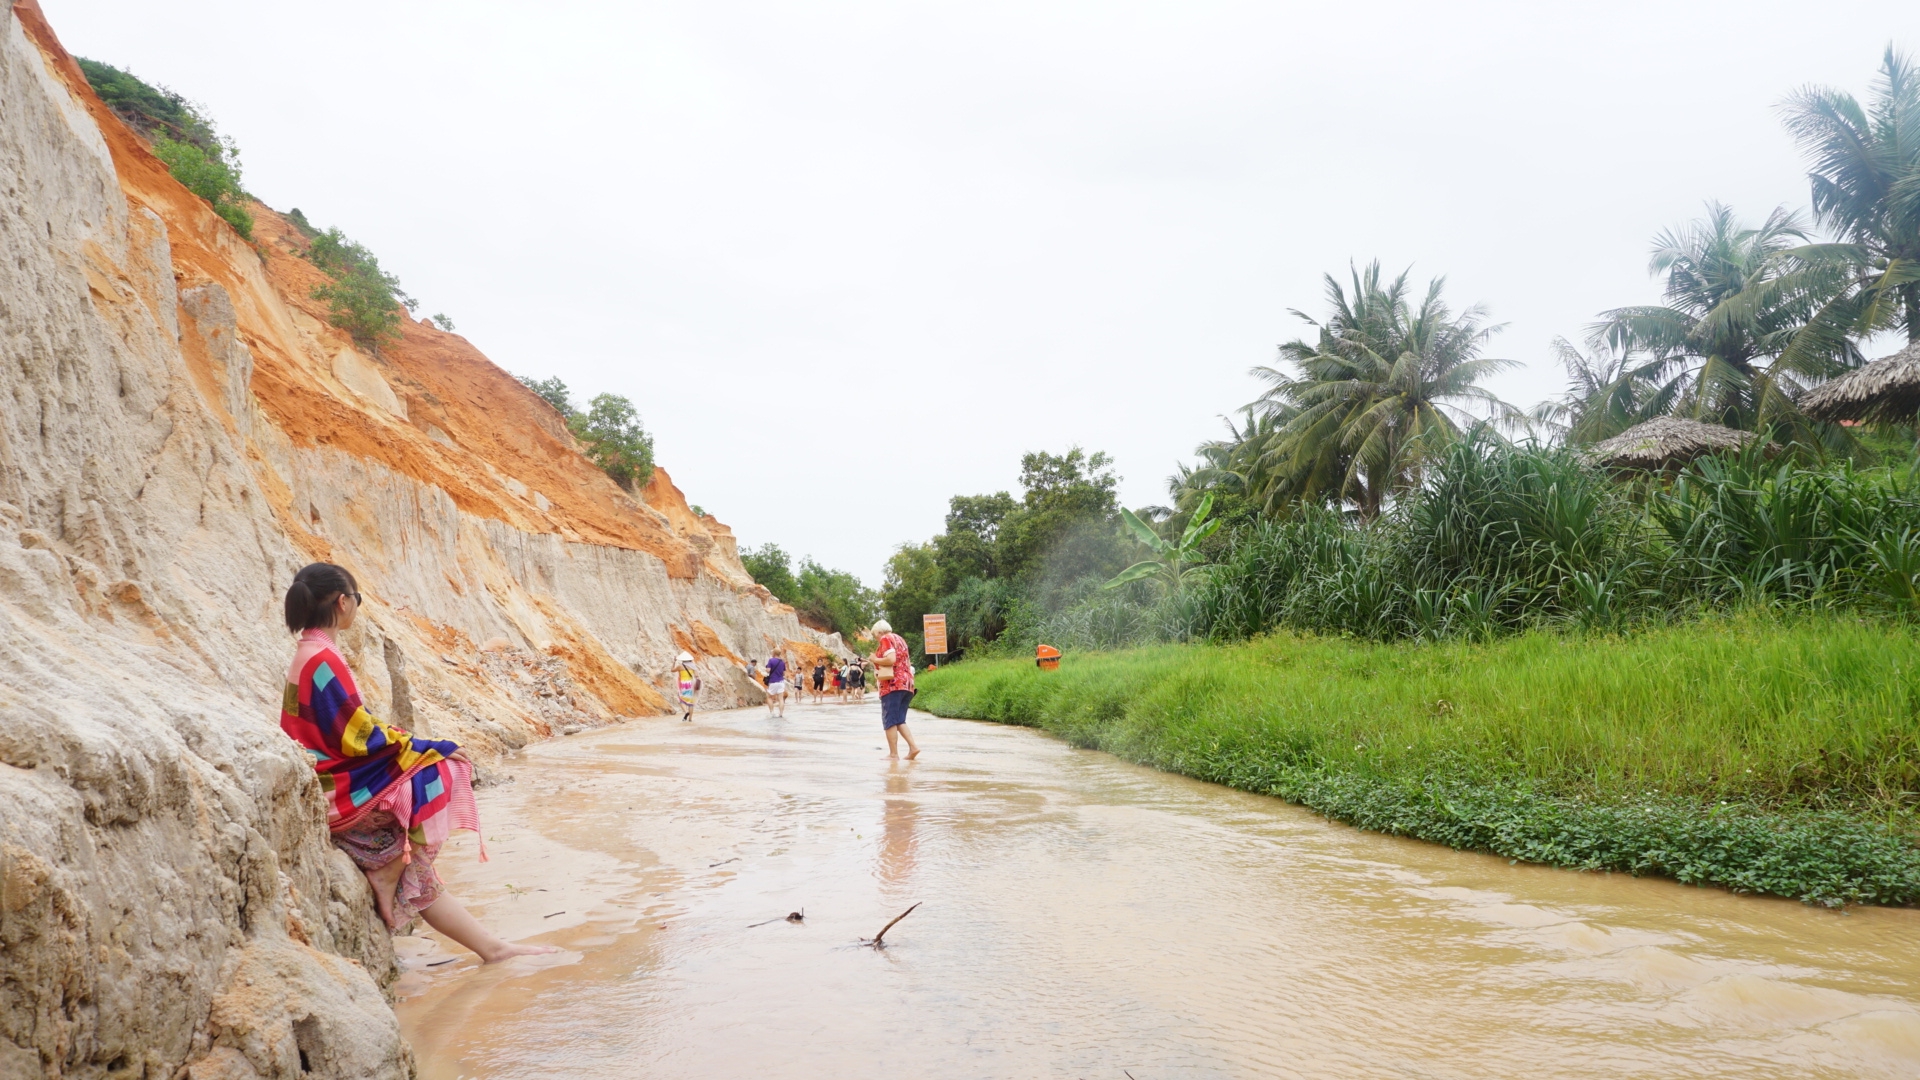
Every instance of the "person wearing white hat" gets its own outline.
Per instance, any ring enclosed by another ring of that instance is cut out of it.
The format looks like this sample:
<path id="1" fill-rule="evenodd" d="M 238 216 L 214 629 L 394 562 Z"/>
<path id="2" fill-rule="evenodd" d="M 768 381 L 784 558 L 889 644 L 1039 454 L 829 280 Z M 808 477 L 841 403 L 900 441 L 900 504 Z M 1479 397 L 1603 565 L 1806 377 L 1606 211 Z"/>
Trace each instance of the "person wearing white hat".
<path id="1" fill-rule="evenodd" d="M 901 636 L 893 632 L 889 622 L 883 619 L 873 624 L 872 631 L 876 644 L 873 659 L 879 679 L 878 687 L 882 708 L 883 730 L 887 739 L 890 757 L 898 757 L 898 739 L 904 737 L 909 749 L 908 760 L 916 759 L 920 751 L 906 725 L 908 705 L 914 694 L 913 670 L 907 644 Z"/>
<path id="2" fill-rule="evenodd" d="M 688 652 L 682 651 L 677 658 L 677 669 L 674 673 L 684 721 L 692 721 L 697 693 L 701 687 L 701 681 L 692 666 L 694 657 Z"/>

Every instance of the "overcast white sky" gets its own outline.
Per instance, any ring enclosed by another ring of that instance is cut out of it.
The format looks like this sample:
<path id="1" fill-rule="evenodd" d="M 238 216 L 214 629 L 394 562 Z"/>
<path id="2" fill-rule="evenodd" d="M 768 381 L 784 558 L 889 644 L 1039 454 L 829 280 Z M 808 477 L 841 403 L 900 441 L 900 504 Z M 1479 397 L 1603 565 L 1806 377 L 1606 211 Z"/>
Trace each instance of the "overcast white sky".
<path id="1" fill-rule="evenodd" d="M 769 540 L 878 582 L 894 546 L 938 532 L 949 494 L 1014 488 L 1021 452 L 1080 445 L 1114 454 L 1127 504 L 1162 502 L 1171 468 L 1258 390 L 1245 373 L 1300 331 L 1288 308 L 1321 309 L 1321 274 L 1376 257 L 1419 278 L 1445 273 L 1455 303 L 1484 302 L 1507 327 L 1491 352 L 1526 363 L 1494 388 L 1522 406 L 1561 389 L 1546 347 L 1555 334 L 1578 338 L 1597 310 L 1655 297 L 1645 266 L 1649 237 L 1718 197 L 1750 218 L 1807 201 L 1804 170 L 1773 106 L 1798 84 L 1833 83 L 1863 95 L 1888 42 L 1920 51 L 1920 6 L 1897 2 L 1319 3 L 574 3 L 42 0 L 65 45 L 195 98 L 241 146 L 250 190 L 366 243 L 414 294 L 507 369 L 633 398 L 677 483 L 750 545 Z"/>

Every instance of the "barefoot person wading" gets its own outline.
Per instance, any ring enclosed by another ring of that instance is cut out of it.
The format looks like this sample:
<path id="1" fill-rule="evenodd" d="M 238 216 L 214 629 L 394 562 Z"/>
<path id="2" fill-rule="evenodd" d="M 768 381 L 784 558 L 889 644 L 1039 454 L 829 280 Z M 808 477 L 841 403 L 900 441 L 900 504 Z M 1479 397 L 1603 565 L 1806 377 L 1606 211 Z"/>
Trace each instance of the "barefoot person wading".
<path id="1" fill-rule="evenodd" d="M 903 638 L 894 633 L 887 620 L 879 620 L 873 627 L 876 643 L 874 661 L 878 675 L 883 727 L 887 739 L 890 757 L 898 757 L 898 739 L 904 737 L 909 749 L 907 760 L 915 759 L 920 751 L 906 724 L 908 706 L 914 694 L 913 670 L 907 645 Z"/>
<path id="2" fill-rule="evenodd" d="M 480 831 L 471 782 L 472 764 L 454 742 L 419 738 L 375 719 L 364 710 L 352 673 L 336 647 L 333 634 L 354 624 L 361 598 L 351 573 L 334 564 L 316 563 L 299 570 L 283 601 L 286 625 L 300 637 L 284 690 L 281 728 L 310 754 L 326 794 L 331 838 L 363 872 L 372 888 L 380 915 L 393 931 L 420 915 L 431 927 L 492 963 L 518 955 L 558 952 L 553 947 L 508 943 L 489 932 L 443 887 L 433 864 L 452 827 Z"/>
<path id="3" fill-rule="evenodd" d="M 787 673 L 787 663 L 781 652 L 775 652 L 768 658 L 766 666 L 766 702 L 770 718 L 784 718 L 784 711 L 788 686 L 786 679 Z"/>
<path id="4" fill-rule="evenodd" d="M 681 705 L 683 721 L 692 721 L 698 691 L 701 687 L 701 680 L 693 669 L 693 656 L 684 650 L 677 658 L 674 676 L 677 692 Z"/>

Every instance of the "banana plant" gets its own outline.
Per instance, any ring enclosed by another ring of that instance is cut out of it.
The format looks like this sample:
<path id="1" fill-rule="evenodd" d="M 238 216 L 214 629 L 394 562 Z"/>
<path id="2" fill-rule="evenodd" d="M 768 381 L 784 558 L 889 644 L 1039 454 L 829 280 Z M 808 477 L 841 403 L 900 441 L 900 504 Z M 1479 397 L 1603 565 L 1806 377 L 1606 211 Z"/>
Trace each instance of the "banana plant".
<path id="1" fill-rule="evenodd" d="M 1194 513 L 1177 541 L 1170 541 L 1162 537 L 1130 510 L 1122 509 L 1121 514 L 1124 523 L 1133 536 L 1152 551 L 1155 557 L 1133 564 L 1106 583 L 1103 588 L 1112 589 L 1134 581 L 1152 577 L 1162 579 L 1170 588 L 1181 589 L 1189 576 L 1203 571 L 1199 546 L 1222 526 L 1222 520 L 1209 520 L 1214 495 L 1208 494 Z"/>

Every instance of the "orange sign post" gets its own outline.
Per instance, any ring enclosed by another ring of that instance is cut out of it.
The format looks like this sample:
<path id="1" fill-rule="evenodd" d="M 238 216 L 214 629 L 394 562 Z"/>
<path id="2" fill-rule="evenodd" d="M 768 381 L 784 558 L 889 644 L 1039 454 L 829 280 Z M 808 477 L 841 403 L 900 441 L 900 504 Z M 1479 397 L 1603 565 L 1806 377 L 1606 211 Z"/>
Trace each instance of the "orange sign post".
<path id="1" fill-rule="evenodd" d="M 945 614 L 924 614 L 923 619 L 923 652 L 929 656 L 944 656 L 948 651 L 946 619 Z"/>

